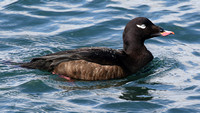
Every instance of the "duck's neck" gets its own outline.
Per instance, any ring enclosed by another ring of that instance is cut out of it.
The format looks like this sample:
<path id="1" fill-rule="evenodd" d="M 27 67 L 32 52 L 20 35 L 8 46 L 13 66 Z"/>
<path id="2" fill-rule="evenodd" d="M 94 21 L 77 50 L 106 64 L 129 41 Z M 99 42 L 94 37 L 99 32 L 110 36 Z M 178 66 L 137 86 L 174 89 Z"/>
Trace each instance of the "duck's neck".
<path id="1" fill-rule="evenodd" d="M 123 49 L 127 55 L 131 56 L 136 55 L 138 55 L 142 52 L 146 51 L 146 48 L 144 44 L 144 40 L 140 40 L 139 38 L 132 38 L 137 36 L 127 35 L 129 36 L 125 36 L 123 37 L 123 41 L 124 45 L 123 43 Z"/>
<path id="2" fill-rule="evenodd" d="M 143 67 L 150 62 L 153 58 L 153 57 L 150 51 L 147 50 L 144 44 L 144 41 L 141 41 L 134 37 L 135 38 L 131 37 L 123 37 L 124 39 L 124 45 L 123 49 L 126 54 L 126 57 L 124 61 L 123 61 L 125 66 L 126 66 L 131 73 L 134 73 Z"/>

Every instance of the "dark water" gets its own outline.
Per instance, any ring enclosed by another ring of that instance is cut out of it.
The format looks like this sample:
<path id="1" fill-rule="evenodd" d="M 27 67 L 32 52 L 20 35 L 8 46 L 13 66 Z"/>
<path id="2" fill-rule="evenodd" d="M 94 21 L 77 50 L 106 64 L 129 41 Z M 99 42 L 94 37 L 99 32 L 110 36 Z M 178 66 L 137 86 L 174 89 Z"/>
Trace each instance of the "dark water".
<path id="1" fill-rule="evenodd" d="M 139 113 L 150 112 L 185 113 L 200 112 L 200 18 L 200 4 L 199 0 L 118 0 L 0 0 L 0 108 L 1 112 L 141 112 Z M 83 47 L 99 46 L 118 49 L 122 48 L 122 34 L 125 24 L 130 20 L 139 16 L 144 16 L 149 18 L 158 25 L 164 28 L 175 32 L 174 36 L 154 38 L 146 41 L 146 46 L 153 54 L 155 58 L 152 62 L 138 73 L 123 79 L 118 80 L 100 81 L 79 81 L 69 82 L 47 72 L 24 69 L 17 66 L 6 63 L 6 61 L 23 62 L 29 61 L 33 57 L 39 56 L 59 51 Z"/>

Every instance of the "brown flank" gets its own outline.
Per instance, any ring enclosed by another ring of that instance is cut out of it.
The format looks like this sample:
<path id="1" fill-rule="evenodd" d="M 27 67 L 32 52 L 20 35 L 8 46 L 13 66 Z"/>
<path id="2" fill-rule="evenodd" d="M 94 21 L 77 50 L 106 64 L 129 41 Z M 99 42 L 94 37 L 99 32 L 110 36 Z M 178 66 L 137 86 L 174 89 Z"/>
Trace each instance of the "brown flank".
<path id="1" fill-rule="evenodd" d="M 123 69 L 119 66 L 115 65 L 101 65 L 96 63 L 90 62 L 83 60 L 76 60 L 72 61 L 64 62 L 60 63 L 57 67 L 56 66 L 53 72 L 54 73 L 59 75 L 63 75 L 67 76 L 71 78 L 77 79 L 88 80 L 106 80 L 111 79 L 122 78 L 126 76 L 128 76 L 127 75 Z"/>

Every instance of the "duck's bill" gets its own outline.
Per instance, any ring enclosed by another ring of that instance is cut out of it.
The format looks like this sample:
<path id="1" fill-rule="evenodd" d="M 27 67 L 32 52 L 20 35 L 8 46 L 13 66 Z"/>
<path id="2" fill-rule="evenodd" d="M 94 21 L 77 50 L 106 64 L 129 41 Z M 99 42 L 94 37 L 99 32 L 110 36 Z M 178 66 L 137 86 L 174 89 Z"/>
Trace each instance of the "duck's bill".
<path id="1" fill-rule="evenodd" d="M 171 31 L 167 31 L 165 30 L 164 32 L 164 30 L 161 32 L 150 35 L 153 37 L 162 36 L 167 36 L 172 34 L 176 34 L 175 33 Z"/>
<path id="2" fill-rule="evenodd" d="M 165 32 L 161 32 L 160 35 L 163 36 L 167 36 L 173 34 L 174 36 L 175 33 L 171 31 L 163 31 Z"/>

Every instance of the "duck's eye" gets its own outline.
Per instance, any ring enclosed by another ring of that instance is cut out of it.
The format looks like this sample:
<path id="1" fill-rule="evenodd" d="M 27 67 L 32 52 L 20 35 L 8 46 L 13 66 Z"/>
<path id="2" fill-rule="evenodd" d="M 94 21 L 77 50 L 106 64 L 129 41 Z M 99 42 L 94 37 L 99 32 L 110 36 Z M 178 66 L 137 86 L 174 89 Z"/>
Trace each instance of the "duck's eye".
<path id="1" fill-rule="evenodd" d="M 164 32 L 164 29 L 162 28 L 160 28 L 160 32 Z"/>
<path id="2" fill-rule="evenodd" d="M 142 25 L 137 24 L 136 26 L 139 28 L 144 29 L 146 28 L 146 25 L 144 24 L 140 24 Z"/>

